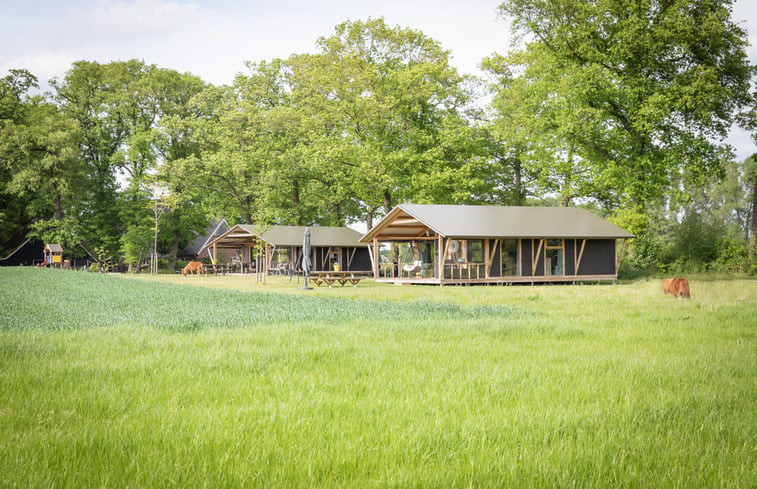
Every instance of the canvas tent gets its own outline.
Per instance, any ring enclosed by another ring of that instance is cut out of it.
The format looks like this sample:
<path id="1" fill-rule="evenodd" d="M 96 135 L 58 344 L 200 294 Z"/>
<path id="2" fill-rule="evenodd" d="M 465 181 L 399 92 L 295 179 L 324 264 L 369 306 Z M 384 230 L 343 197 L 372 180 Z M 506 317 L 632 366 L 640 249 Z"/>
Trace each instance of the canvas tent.
<path id="1" fill-rule="evenodd" d="M 586 280 L 615 280 L 626 240 L 634 235 L 585 210 L 577 208 L 402 204 L 394 208 L 360 240 L 370 245 L 373 272 L 376 280 L 401 283 L 457 284 L 464 283 L 568 282 Z M 618 240 L 623 242 L 618 252 Z"/>
<path id="2" fill-rule="evenodd" d="M 198 234 L 195 239 L 178 253 L 177 257 L 190 260 L 198 260 L 208 256 L 207 245 L 213 240 L 217 238 L 230 229 L 230 227 L 224 218 L 217 221 L 213 221 L 204 234 Z"/>
<path id="3" fill-rule="evenodd" d="M 224 250 L 234 250 L 235 260 L 243 271 L 256 271 L 267 274 L 278 273 L 290 274 L 300 271 L 305 226 L 281 226 L 277 225 L 261 227 L 250 225 L 237 225 L 205 245 L 214 264 L 218 264 L 219 254 Z M 360 233 L 349 228 L 341 227 L 311 226 L 311 260 L 314 272 L 339 269 L 345 271 L 370 271 L 371 267 L 367 244 L 360 242 Z"/>
<path id="4" fill-rule="evenodd" d="M 24 265 L 29 266 L 38 264 L 44 261 L 45 257 L 44 250 L 44 243 L 37 239 L 26 239 L 25 241 L 6 257 L 0 258 L 0 266 L 19 266 Z"/>

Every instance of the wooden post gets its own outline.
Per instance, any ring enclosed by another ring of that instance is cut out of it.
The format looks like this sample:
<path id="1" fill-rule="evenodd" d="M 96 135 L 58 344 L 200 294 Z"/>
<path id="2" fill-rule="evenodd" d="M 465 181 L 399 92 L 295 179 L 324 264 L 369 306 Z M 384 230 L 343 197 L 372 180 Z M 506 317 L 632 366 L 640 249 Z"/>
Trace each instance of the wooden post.
<path id="1" fill-rule="evenodd" d="M 380 271 L 379 266 L 380 262 L 379 258 L 379 252 L 378 239 L 374 237 L 372 245 L 373 245 L 373 264 L 372 262 L 374 273 L 374 278 L 377 279 L 380 277 L 379 273 Z"/>
<path id="2" fill-rule="evenodd" d="M 374 273 L 374 278 L 376 277 L 375 272 L 375 262 L 373 254 L 373 247 L 372 242 L 367 248 L 369 253 L 369 257 L 371 261 L 371 269 Z"/>
<path id="3" fill-rule="evenodd" d="M 487 267 L 485 277 L 490 279 L 491 275 L 491 269 L 493 265 L 493 258 L 496 254 L 499 248 L 500 239 L 495 239 L 493 247 L 494 251 L 490 253 L 489 259 L 489 263 Z M 502 257 L 500 252 L 500 262 L 502 262 Z M 501 270 L 500 272 L 498 276 L 501 276 Z M 499 268 L 501 269 L 502 264 Z"/>
<path id="4" fill-rule="evenodd" d="M 270 248 L 268 243 L 266 243 L 264 249 L 265 257 L 264 255 L 263 278 L 263 283 L 265 283 L 266 282 L 270 267 Z"/>
<path id="5" fill-rule="evenodd" d="M 582 257 L 584 253 L 585 247 L 587 240 L 583 238 L 581 248 L 577 258 L 574 263 L 574 275 L 578 275 L 578 271 L 582 260 Z M 576 246 L 574 244 L 574 255 L 576 251 Z"/>
<path id="6" fill-rule="evenodd" d="M 452 240 L 453 239 L 447 238 L 446 241 L 445 248 L 444 246 L 444 251 L 441 262 L 442 262 L 442 273 L 441 277 L 443 280 L 443 272 L 444 262 L 446 261 L 446 257 L 449 250 L 450 244 Z M 452 271 L 451 274 L 451 278 L 453 278 L 452 275 Z"/>
<path id="7" fill-rule="evenodd" d="M 542 247 L 545 241 L 544 239 L 540 239 L 539 241 L 539 245 L 536 251 L 536 252 L 532 257 L 532 276 L 536 276 L 536 270 L 542 249 Z M 533 249 L 533 239 L 532 241 L 532 251 Z M 546 261 L 545 263 L 545 268 L 546 266 Z"/>
<path id="8" fill-rule="evenodd" d="M 617 275 L 619 271 L 619 267 L 620 267 L 627 242 L 627 238 L 624 238 L 623 241 L 620 253 L 618 256 L 616 260 L 615 273 Z M 617 239 L 615 243 L 615 247 L 617 250 Z"/>
<path id="9" fill-rule="evenodd" d="M 484 245 L 485 251 L 484 255 L 485 260 L 484 264 L 485 268 L 485 278 L 489 278 L 490 258 L 490 251 L 489 247 L 490 243 L 490 241 L 488 238 L 484 240 Z M 481 278 L 477 274 L 477 278 Z"/>

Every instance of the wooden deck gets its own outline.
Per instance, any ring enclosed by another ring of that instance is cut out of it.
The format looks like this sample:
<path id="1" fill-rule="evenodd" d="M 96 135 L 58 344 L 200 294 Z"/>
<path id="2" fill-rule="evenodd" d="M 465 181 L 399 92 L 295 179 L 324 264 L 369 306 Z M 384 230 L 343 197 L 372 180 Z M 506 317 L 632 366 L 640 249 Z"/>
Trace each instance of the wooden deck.
<path id="1" fill-rule="evenodd" d="M 423 284 L 430 285 L 500 285 L 523 284 L 558 283 L 595 282 L 615 282 L 617 279 L 617 275 L 581 275 L 561 276 L 556 275 L 552 276 L 516 276 L 500 277 L 478 278 L 446 278 L 442 280 L 434 277 L 428 278 L 422 278 L 418 277 L 410 278 L 391 277 L 374 279 L 376 282 L 385 283 L 393 283 L 397 285 Z"/>

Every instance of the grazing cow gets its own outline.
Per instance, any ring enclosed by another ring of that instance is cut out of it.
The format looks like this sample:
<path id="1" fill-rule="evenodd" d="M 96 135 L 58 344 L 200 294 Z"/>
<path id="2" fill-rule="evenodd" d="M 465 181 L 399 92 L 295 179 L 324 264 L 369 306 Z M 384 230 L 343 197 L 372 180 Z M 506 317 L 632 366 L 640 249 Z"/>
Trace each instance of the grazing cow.
<path id="1" fill-rule="evenodd" d="M 688 280 L 684 278 L 672 278 L 668 279 L 663 279 L 662 284 L 663 290 L 665 294 L 669 293 L 675 297 L 684 298 L 691 298 L 690 291 Z"/>
<path id="2" fill-rule="evenodd" d="M 192 261 L 187 264 L 182 270 L 182 275 L 185 276 L 188 274 L 192 274 L 196 272 L 199 275 L 204 275 L 205 271 L 204 270 L 204 265 L 200 262 L 196 261 Z"/>

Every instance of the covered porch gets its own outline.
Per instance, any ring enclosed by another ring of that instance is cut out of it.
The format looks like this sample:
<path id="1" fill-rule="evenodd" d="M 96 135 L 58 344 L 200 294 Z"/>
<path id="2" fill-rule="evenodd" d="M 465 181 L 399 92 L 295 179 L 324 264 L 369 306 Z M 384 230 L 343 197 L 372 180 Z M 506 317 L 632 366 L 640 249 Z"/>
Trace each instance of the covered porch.
<path id="1" fill-rule="evenodd" d="M 603 281 L 615 281 L 627 238 L 623 236 L 619 247 L 617 238 L 601 235 L 556 237 L 546 234 L 535 225 L 536 236 L 525 234 L 523 230 L 513 230 L 524 234 L 511 236 L 480 220 L 480 216 L 471 215 L 470 219 L 480 222 L 478 226 L 454 226 L 454 214 L 439 212 L 439 207 L 458 207 L 454 206 L 418 206 L 407 205 L 396 207 L 362 239 L 369 242 L 375 281 L 402 284 L 498 284 Z M 429 207 L 436 212 L 419 215 Z M 480 209 L 473 209 L 473 215 Z M 478 206 L 461 206 L 473 208 Z"/>
<path id="2" fill-rule="evenodd" d="M 232 270 L 241 273 L 255 273 L 267 275 L 293 275 L 301 273 L 301 268 L 304 232 L 305 226 L 268 226 L 262 229 L 249 225 L 237 225 L 206 245 L 212 265 L 224 265 Z M 370 270 L 367 246 L 359 242 L 360 234 L 348 228 L 311 226 L 311 261 L 314 271 L 329 271 Z M 218 261 L 220 250 L 232 251 L 231 263 L 222 264 Z"/>

